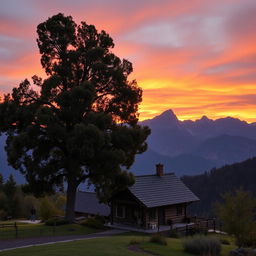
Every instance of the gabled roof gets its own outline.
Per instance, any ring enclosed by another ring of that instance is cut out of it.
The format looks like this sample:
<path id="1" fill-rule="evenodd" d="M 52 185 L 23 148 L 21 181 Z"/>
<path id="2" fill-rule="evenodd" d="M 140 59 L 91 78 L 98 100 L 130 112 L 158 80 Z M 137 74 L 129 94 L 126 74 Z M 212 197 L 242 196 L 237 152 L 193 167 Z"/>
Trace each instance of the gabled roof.
<path id="1" fill-rule="evenodd" d="M 110 213 L 110 207 L 107 205 L 99 202 L 99 200 L 97 197 L 96 193 L 93 192 L 77 191 L 76 196 L 75 208 L 75 212 L 91 214 L 98 214 L 104 216 L 108 216 Z"/>
<path id="2" fill-rule="evenodd" d="M 152 175 L 136 176 L 134 185 L 131 187 L 129 187 L 129 191 L 140 201 L 148 208 L 162 206 L 166 205 L 170 205 L 188 202 L 198 201 L 199 199 L 178 177 L 176 177 L 174 173 L 169 173 L 162 176 Z"/>

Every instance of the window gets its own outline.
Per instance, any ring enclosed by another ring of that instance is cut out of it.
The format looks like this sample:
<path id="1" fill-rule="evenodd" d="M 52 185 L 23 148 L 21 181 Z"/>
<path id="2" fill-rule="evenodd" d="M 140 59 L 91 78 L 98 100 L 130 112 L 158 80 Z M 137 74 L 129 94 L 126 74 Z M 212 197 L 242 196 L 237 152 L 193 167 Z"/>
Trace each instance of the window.
<path id="1" fill-rule="evenodd" d="M 117 205 L 116 208 L 116 217 L 119 218 L 125 218 L 125 206 L 119 205 Z"/>
<path id="2" fill-rule="evenodd" d="M 156 218 L 156 209 L 155 208 L 151 208 L 150 210 L 149 208 L 149 216 L 150 220 L 155 220 Z"/>
<path id="3" fill-rule="evenodd" d="M 179 216 L 183 214 L 183 206 L 181 205 L 177 205 L 176 210 L 176 215 Z"/>

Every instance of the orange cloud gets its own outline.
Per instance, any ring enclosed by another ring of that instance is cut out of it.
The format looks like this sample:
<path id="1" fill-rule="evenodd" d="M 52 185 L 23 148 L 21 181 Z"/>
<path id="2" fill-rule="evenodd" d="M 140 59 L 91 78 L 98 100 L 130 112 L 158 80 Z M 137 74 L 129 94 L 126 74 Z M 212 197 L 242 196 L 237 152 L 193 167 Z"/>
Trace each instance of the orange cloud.
<path id="1" fill-rule="evenodd" d="M 35 74 L 45 75 L 40 66 L 40 58 L 36 44 L 36 26 L 50 16 L 59 12 L 72 15 L 77 22 L 84 20 L 95 25 L 99 30 L 104 29 L 113 37 L 116 46 L 113 51 L 122 58 L 126 58 L 133 63 L 135 69 L 130 79 L 137 79 L 139 84 L 143 89 L 143 101 L 140 107 L 140 120 L 152 117 L 167 109 L 173 109 L 180 119 L 196 119 L 204 115 L 215 118 L 231 115 L 251 122 L 256 120 L 254 112 L 256 105 L 256 35 L 254 31 L 256 24 L 256 2 L 252 0 L 198 0 L 192 1 L 182 0 L 178 1 L 160 0 L 123 1 L 113 0 L 106 1 L 100 0 L 91 1 L 75 0 L 71 2 L 66 0 L 49 1 L 13 0 L 17 5 L 14 12 L 14 5 L 8 4 L 0 10 L 0 92 L 5 93 L 22 80 Z"/>

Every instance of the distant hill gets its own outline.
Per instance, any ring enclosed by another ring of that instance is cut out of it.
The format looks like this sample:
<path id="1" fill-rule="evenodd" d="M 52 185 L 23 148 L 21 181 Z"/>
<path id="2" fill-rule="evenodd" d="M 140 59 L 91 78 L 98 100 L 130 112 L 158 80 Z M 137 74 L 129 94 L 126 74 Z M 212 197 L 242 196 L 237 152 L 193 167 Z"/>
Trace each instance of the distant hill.
<path id="1" fill-rule="evenodd" d="M 3 134 L 1 137 L 0 135 L 0 172 L 4 177 L 4 179 L 7 179 L 10 174 L 13 174 L 17 183 L 22 184 L 20 183 L 24 183 L 25 180 L 21 174 L 8 165 L 7 160 L 7 156 L 5 151 L 4 148 L 6 138 Z"/>
<path id="2" fill-rule="evenodd" d="M 148 120 L 141 122 L 142 125 L 146 125 L 150 127 L 152 132 L 148 140 L 149 149 L 150 154 L 145 153 L 137 157 L 132 169 L 133 170 L 139 166 L 141 170 L 149 168 L 149 162 L 153 164 L 151 160 L 156 158 L 152 156 L 152 152 L 159 155 L 159 159 L 164 159 L 163 163 L 167 162 L 167 169 L 175 171 L 177 175 L 191 175 L 198 174 L 216 167 L 217 168 L 227 164 L 239 162 L 247 159 L 256 156 L 256 125 L 247 123 L 236 118 L 229 117 L 212 120 L 204 116 L 200 119 L 193 121 L 190 120 L 180 121 L 176 116 L 172 110 L 167 110 L 160 115 Z M 149 156 L 153 157 L 150 159 Z"/>
<path id="3" fill-rule="evenodd" d="M 236 136 L 225 135 L 221 135 L 216 137 L 205 140 L 196 151 L 196 154 L 200 156 L 210 160 L 215 161 L 220 165 L 228 164 L 236 162 L 240 162 L 246 159 L 256 156 L 256 140 L 247 138 L 246 137 Z"/>
<path id="4" fill-rule="evenodd" d="M 164 164 L 164 168 L 165 172 L 174 172 L 178 175 L 202 172 L 205 170 L 209 170 L 213 166 L 215 166 L 215 161 L 207 160 L 199 156 L 192 155 L 188 154 L 184 154 L 174 157 L 170 157 L 157 153 L 150 149 L 148 149 L 145 153 L 136 156 L 136 160 L 131 169 L 133 173 L 137 175 L 150 174 L 155 174 L 155 166 L 158 162 Z"/>
<path id="5" fill-rule="evenodd" d="M 221 194 L 235 190 L 241 188 L 252 193 L 256 196 L 256 188 L 255 184 L 256 178 L 256 157 L 243 161 L 243 162 L 225 166 L 218 169 L 214 169 L 209 172 L 200 175 L 192 176 L 186 176 L 182 177 L 183 182 L 200 198 L 200 202 L 197 203 L 191 206 L 192 213 L 199 215 L 209 215 L 213 214 L 213 204 L 221 199 Z"/>

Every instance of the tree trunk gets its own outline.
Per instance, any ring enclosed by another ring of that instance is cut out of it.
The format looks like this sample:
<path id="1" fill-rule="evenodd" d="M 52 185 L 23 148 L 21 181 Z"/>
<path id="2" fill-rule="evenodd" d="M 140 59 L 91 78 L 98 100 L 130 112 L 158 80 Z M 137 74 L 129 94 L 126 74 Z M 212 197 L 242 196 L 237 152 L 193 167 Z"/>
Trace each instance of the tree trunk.
<path id="1" fill-rule="evenodd" d="M 76 190 L 78 186 L 79 185 L 75 182 L 68 181 L 67 194 L 66 210 L 65 214 L 65 218 L 71 223 L 73 223 L 75 218 L 75 211 L 74 211 L 76 196 Z"/>

